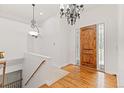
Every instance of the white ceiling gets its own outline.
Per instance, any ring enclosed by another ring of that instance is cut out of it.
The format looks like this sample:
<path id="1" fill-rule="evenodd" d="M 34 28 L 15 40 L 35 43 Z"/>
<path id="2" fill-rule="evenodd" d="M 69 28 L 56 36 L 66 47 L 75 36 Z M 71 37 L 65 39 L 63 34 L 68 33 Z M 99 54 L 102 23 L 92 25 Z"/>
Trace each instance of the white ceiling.
<path id="1" fill-rule="evenodd" d="M 32 5 L 28 4 L 1 4 L 0 7 L 0 17 L 2 17 L 14 20 L 28 24 L 29 24 L 31 19 L 32 19 Z M 56 15 L 59 11 L 58 12 L 59 7 L 58 5 L 50 4 L 43 4 L 41 5 L 36 5 L 35 8 L 35 18 L 38 24 L 42 23 L 42 22 L 48 18 L 48 17 Z M 42 14 L 44 15 L 40 15 L 40 12 L 44 13 Z"/>
<path id="2" fill-rule="evenodd" d="M 14 20 L 28 24 L 30 24 L 30 20 L 32 19 L 32 6 L 29 4 L 1 4 L 0 7 L 0 17 L 8 18 L 9 19 Z M 38 24 L 41 24 L 44 20 L 49 19 L 47 18 L 58 14 L 59 14 L 59 5 L 55 4 L 37 4 L 35 7 L 35 18 Z M 84 5 L 86 10 L 91 9 L 94 7 L 99 6 L 97 5 Z M 42 14 L 44 15 L 40 15 L 40 12 L 44 13 Z"/>

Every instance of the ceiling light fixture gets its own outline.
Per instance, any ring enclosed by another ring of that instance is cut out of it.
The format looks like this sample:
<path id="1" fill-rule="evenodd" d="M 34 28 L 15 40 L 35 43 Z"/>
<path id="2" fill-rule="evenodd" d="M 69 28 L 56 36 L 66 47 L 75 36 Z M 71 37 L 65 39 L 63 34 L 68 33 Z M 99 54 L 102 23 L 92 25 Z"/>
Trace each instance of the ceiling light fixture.
<path id="1" fill-rule="evenodd" d="M 31 21 L 31 26 L 32 30 L 30 32 L 29 30 L 29 35 L 30 35 L 36 38 L 39 36 L 39 29 L 36 24 L 36 20 L 34 18 L 34 10 L 35 4 L 32 4 L 33 10 L 33 19 Z"/>
<path id="2" fill-rule="evenodd" d="M 61 5 L 60 6 L 60 17 L 62 18 L 64 15 L 66 17 L 68 24 L 74 25 L 76 22 L 76 20 L 80 18 L 80 11 L 82 10 L 83 12 L 84 6 L 85 5 L 80 4 L 82 5 L 72 4 L 63 4 Z"/>

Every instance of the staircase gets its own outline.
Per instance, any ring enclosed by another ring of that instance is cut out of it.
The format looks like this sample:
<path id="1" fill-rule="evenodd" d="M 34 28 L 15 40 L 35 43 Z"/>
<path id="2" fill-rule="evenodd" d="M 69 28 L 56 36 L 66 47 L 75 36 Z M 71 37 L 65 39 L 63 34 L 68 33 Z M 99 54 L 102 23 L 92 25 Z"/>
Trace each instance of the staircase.
<path id="1" fill-rule="evenodd" d="M 54 83 L 55 82 L 62 78 L 69 73 L 69 72 L 59 68 L 53 65 L 54 63 L 54 62 L 51 57 L 44 56 L 39 54 L 33 53 L 27 52 L 29 53 L 25 53 L 25 58 L 23 64 L 23 68 L 22 79 L 23 77 L 22 86 L 24 88 L 36 88 L 42 85 L 46 84 L 48 85 L 47 87 Z M 42 62 L 43 60 L 43 64 Z"/>
<path id="2" fill-rule="evenodd" d="M 43 60 L 35 70 L 30 77 L 25 84 L 25 87 L 33 77 L 35 74 L 39 69 L 45 62 L 47 60 Z"/>

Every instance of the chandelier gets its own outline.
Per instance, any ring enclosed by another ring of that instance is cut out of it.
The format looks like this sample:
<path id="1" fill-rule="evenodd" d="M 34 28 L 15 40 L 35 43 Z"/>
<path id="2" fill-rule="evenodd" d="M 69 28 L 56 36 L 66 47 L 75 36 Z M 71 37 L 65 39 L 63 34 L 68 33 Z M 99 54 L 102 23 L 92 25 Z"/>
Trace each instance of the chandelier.
<path id="1" fill-rule="evenodd" d="M 76 20 L 80 18 L 80 11 L 82 10 L 83 12 L 84 6 L 85 5 L 80 4 L 82 5 L 73 4 L 69 4 L 63 5 L 64 4 L 60 5 L 60 17 L 62 18 L 64 15 L 66 17 L 68 24 L 74 25 L 76 22 Z"/>
<path id="2" fill-rule="evenodd" d="M 36 24 L 36 20 L 34 18 L 34 10 L 35 4 L 32 4 L 33 9 L 32 14 L 33 17 L 31 21 L 31 26 L 32 30 L 30 31 L 29 32 L 30 35 L 36 38 L 39 36 L 39 29 Z"/>

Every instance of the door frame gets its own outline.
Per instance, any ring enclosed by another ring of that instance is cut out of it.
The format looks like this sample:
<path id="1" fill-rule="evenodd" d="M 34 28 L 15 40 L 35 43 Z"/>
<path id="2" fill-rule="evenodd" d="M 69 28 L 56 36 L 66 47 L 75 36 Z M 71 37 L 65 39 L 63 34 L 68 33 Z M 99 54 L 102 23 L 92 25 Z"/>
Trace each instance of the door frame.
<path id="1" fill-rule="evenodd" d="M 75 29 L 75 59 L 76 65 L 79 65 L 80 67 L 80 28 L 83 28 L 81 27 L 77 29 Z M 106 65 L 105 60 L 105 23 L 98 23 L 96 24 L 91 24 L 92 25 L 96 25 L 96 63 L 97 67 L 96 70 L 98 70 L 98 66 L 99 58 L 98 54 L 99 56 L 98 51 L 99 45 L 98 40 L 99 42 L 98 34 L 99 36 L 98 29 L 98 25 L 100 24 L 104 24 L 104 71 L 101 72 L 105 72 L 105 63 Z M 82 27 L 90 26 L 90 24 L 88 25 Z"/>

